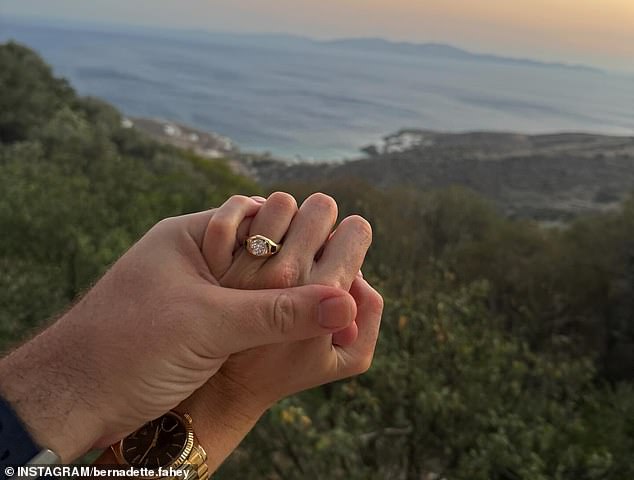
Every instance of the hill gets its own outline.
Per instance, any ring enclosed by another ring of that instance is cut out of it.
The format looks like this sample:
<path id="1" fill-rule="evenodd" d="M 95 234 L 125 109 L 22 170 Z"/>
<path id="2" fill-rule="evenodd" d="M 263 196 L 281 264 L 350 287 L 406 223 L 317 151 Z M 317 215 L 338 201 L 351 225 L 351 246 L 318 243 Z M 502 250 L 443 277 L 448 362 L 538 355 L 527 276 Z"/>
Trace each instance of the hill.
<path id="1" fill-rule="evenodd" d="M 237 145 L 226 138 L 172 122 L 135 118 L 134 127 L 161 142 L 189 149 L 205 157 L 225 156 L 234 171 L 269 187 L 291 182 L 319 182 L 334 178 L 361 179 L 379 188 L 406 187 L 423 191 L 454 186 L 467 187 L 492 200 L 506 216 L 535 219 L 545 222 L 567 221 L 579 215 L 614 210 L 634 189 L 634 137 L 612 136 L 582 133 L 561 133 L 537 135 L 497 132 L 448 133 L 410 129 L 386 136 L 381 143 L 363 148 L 364 157 L 346 161 L 315 162 L 286 161 L 262 154 L 241 152 Z"/>
<path id="2" fill-rule="evenodd" d="M 192 153 L 155 142 L 134 129 L 126 128 L 122 115 L 111 106 L 97 99 L 79 97 L 65 79 L 55 78 L 49 68 L 35 52 L 14 43 L 0 44 L 0 206 L 0 348 L 22 337 L 34 326 L 65 308 L 135 240 L 157 221 L 168 216 L 204 209 L 223 201 L 230 193 L 258 192 L 259 188 L 251 181 L 233 173 L 225 160 L 204 159 Z"/>
<path id="3" fill-rule="evenodd" d="M 361 179 L 380 187 L 404 186 L 425 190 L 459 185 L 473 189 L 496 203 L 507 216 L 553 221 L 566 220 L 582 213 L 600 212 L 616 208 L 634 187 L 634 137 L 626 137 L 571 133 L 540 135 L 489 132 L 445 133 L 421 130 L 403 130 L 385 138 L 382 144 L 364 148 L 367 157 L 351 161 L 313 164 L 299 163 L 290 164 L 252 157 L 244 158 L 243 162 L 256 180 L 268 185 L 291 181 L 315 182 L 330 178 L 350 178 Z"/>
<path id="4" fill-rule="evenodd" d="M 348 38 L 322 42 L 328 45 L 340 48 L 369 52 L 381 52 L 395 54 L 409 55 L 419 57 L 435 57 L 453 60 L 481 62 L 549 68 L 563 68 L 587 72 L 602 73 L 600 69 L 594 67 L 553 62 L 544 62 L 536 60 L 510 57 L 483 53 L 475 53 L 452 45 L 441 43 L 427 43 L 395 42 L 380 38 Z"/>

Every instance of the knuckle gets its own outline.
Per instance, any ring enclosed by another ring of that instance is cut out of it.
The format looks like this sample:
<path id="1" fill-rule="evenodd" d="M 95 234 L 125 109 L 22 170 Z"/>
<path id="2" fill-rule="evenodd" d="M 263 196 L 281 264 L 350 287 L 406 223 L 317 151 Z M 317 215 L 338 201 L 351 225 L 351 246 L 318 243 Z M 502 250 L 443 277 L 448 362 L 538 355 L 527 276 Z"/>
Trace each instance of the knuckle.
<path id="1" fill-rule="evenodd" d="M 182 229 L 180 228 L 179 223 L 178 217 L 169 217 L 161 220 L 154 225 L 149 231 L 147 236 L 151 238 L 158 239 L 174 238 L 175 235 L 178 236 Z"/>
<path id="2" fill-rule="evenodd" d="M 273 314 L 271 318 L 273 329 L 283 335 L 293 330 L 296 320 L 295 307 L 295 303 L 292 297 L 286 293 L 281 293 L 275 298 L 273 309 Z"/>
<path id="3" fill-rule="evenodd" d="M 361 357 L 357 362 L 355 366 L 355 374 L 358 375 L 366 373 L 370 368 L 372 364 L 373 356 L 372 352 Z"/>
<path id="4" fill-rule="evenodd" d="M 240 205 L 245 205 L 252 202 L 252 201 L 249 197 L 242 195 L 233 195 L 229 198 L 228 203 L 230 203 Z"/>
<path id="5" fill-rule="evenodd" d="M 378 292 L 374 291 L 369 300 L 369 307 L 373 313 L 380 316 L 382 314 L 384 307 L 384 300 L 382 296 Z"/>
<path id="6" fill-rule="evenodd" d="M 220 236 L 224 237 L 230 234 L 233 228 L 233 226 L 230 221 L 223 217 L 216 216 L 212 218 L 208 226 L 208 231 L 211 236 Z"/>
<path id="7" fill-rule="evenodd" d="M 274 207 L 283 211 L 296 211 L 298 207 L 295 198 L 291 195 L 285 192 L 275 192 L 268 197 L 267 202 Z"/>
<path id="8" fill-rule="evenodd" d="M 298 285 L 301 275 L 300 269 L 297 263 L 290 260 L 285 260 L 278 266 L 277 275 L 278 280 L 281 288 L 293 287 Z"/>
<path id="9" fill-rule="evenodd" d="M 158 230 L 162 230 L 169 229 L 173 227 L 176 221 L 176 217 L 168 217 L 161 220 L 155 224 L 154 228 Z"/>
<path id="10" fill-rule="evenodd" d="M 332 281 L 329 282 L 323 281 L 333 287 L 345 290 L 350 290 L 350 282 L 348 278 L 347 272 L 342 270 L 333 276 Z"/>

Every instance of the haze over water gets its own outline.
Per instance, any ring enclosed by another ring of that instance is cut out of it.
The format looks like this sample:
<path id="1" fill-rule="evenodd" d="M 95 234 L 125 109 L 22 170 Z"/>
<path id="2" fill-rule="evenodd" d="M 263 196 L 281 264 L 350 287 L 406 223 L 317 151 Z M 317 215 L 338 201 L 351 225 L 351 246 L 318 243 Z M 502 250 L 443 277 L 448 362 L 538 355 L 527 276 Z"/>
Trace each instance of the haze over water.
<path id="1" fill-rule="evenodd" d="M 141 30 L 96 28 L 78 25 L 50 26 L 0 18 L 0 41 L 12 38 L 37 50 L 54 68 L 57 74 L 68 78 L 80 92 L 106 99 L 128 115 L 154 117 L 187 123 L 204 130 L 211 130 L 234 139 L 243 150 L 269 151 L 278 156 L 327 159 L 355 156 L 360 148 L 402 128 L 460 131 L 467 130 L 500 130 L 533 133 L 561 131 L 580 131 L 634 135 L 634 78 L 618 74 L 551 66 L 503 63 L 472 58 L 447 58 L 442 56 L 388 52 L 375 48 L 373 42 L 351 46 L 323 43 L 295 37 Z"/>

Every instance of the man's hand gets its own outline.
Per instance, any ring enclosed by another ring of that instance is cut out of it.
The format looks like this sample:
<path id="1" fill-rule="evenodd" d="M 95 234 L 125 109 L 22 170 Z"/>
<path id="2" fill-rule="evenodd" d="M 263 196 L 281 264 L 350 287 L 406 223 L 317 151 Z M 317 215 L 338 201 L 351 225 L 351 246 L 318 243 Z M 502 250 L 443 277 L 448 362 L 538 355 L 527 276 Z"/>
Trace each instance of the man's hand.
<path id="1" fill-rule="evenodd" d="M 74 459 L 95 445 L 106 446 L 176 406 L 217 372 L 229 355 L 261 345 L 305 339 L 332 333 L 350 325 L 356 316 L 356 302 L 347 292 L 332 287 L 320 286 L 254 291 L 242 291 L 223 287 L 211 273 L 201 253 L 203 238 L 213 211 L 164 220 L 155 226 L 115 264 L 75 307 L 45 331 L 0 361 L 0 392 L 14 407 L 40 445 L 55 450 L 65 462 Z M 255 200 L 242 197 L 245 217 L 252 216 L 260 206 Z M 224 239 L 207 235 L 206 243 L 220 247 Z"/>

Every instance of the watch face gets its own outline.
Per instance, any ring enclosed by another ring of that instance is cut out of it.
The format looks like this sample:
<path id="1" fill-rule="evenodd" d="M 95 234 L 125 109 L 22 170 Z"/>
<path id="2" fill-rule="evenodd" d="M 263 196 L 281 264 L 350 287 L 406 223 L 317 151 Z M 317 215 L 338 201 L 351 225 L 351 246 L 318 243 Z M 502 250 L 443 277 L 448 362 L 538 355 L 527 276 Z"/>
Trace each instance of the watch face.
<path id="1" fill-rule="evenodd" d="M 146 424 L 138 430 L 121 441 L 120 451 L 122 456 L 129 465 L 139 468 L 143 467 L 150 468 L 165 467 L 171 465 L 181 454 L 187 443 L 187 428 L 183 420 L 171 412 Z"/>

